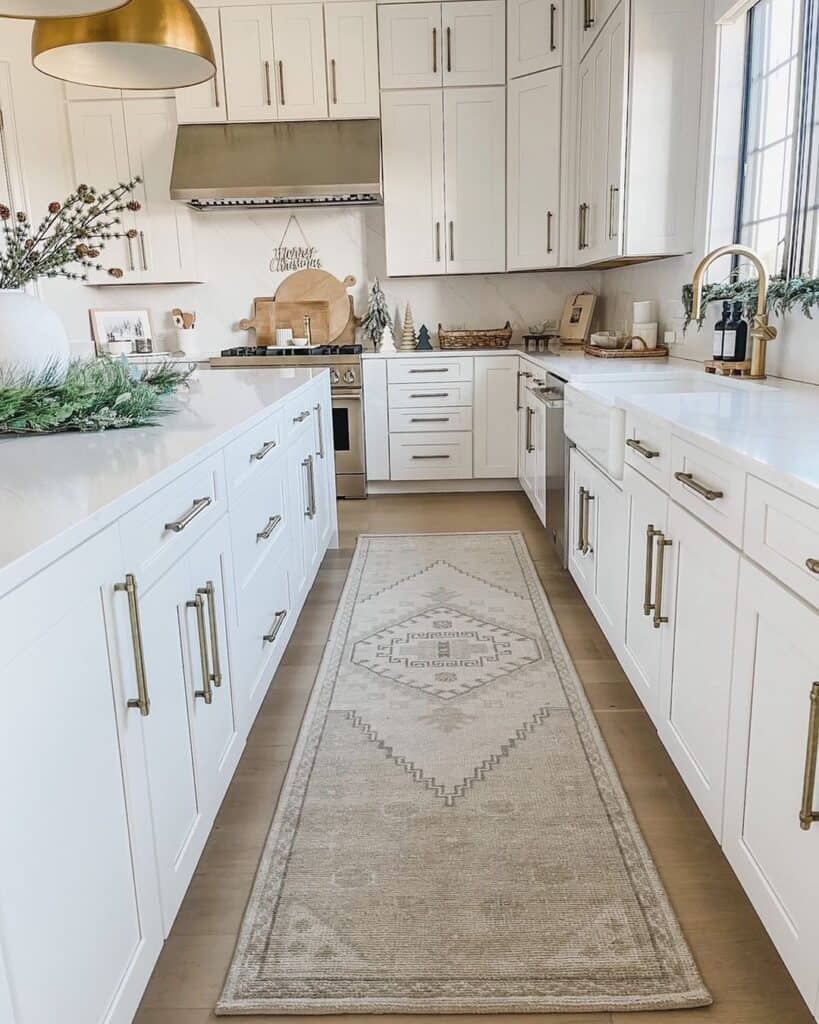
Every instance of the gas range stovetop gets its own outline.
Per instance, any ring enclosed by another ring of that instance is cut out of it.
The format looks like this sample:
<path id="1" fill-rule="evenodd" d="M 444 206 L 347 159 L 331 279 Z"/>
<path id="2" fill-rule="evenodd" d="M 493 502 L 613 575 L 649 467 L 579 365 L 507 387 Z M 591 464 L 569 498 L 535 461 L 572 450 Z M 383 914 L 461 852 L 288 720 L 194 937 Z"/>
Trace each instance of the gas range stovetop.
<path id="1" fill-rule="evenodd" d="M 334 392 L 344 389 L 357 389 L 361 387 L 361 354 L 364 346 L 357 344 L 328 344 L 311 348 L 297 347 L 291 348 L 251 346 L 229 348 L 222 351 L 220 356 L 211 358 L 210 365 L 214 368 L 305 367 L 326 368 L 330 369 L 331 387 Z"/>
<path id="2" fill-rule="evenodd" d="M 333 345 L 329 344 L 312 347 L 308 349 L 304 347 L 250 346 L 228 348 L 221 351 L 220 358 L 244 358 L 253 357 L 274 358 L 288 360 L 292 358 L 305 359 L 311 359 L 351 355 L 360 355 L 363 350 L 363 346 L 359 344 L 351 344 Z"/>

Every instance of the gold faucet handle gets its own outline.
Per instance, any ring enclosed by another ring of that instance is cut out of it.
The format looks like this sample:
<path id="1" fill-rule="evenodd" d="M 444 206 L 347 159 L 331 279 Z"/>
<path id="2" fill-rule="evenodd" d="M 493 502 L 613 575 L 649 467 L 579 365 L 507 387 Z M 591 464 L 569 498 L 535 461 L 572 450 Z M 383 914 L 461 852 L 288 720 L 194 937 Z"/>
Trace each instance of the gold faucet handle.
<path id="1" fill-rule="evenodd" d="M 776 338 L 778 333 L 777 328 L 768 323 L 768 316 L 766 312 L 762 314 L 756 314 L 753 318 L 753 322 L 751 334 L 754 337 L 770 341 Z"/>

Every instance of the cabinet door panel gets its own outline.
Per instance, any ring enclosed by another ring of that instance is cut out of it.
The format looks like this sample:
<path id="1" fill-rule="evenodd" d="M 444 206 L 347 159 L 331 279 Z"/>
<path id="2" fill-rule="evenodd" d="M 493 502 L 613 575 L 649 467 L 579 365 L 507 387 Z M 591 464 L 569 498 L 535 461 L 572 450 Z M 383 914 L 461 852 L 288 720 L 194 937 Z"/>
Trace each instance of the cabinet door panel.
<path id="1" fill-rule="evenodd" d="M 509 82 L 508 90 L 508 141 L 507 236 L 508 240 L 507 267 L 511 270 L 544 268 L 558 265 L 559 237 L 561 93 L 561 70 L 555 69 Z"/>
<path id="2" fill-rule="evenodd" d="M 197 8 L 198 12 L 204 23 L 212 43 L 216 62 L 216 75 L 210 80 L 200 84 L 177 90 L 175 94 L 178 123 L 216 123 L 225 121 L 227 117 L 225 97 L 221 42 L 221 32 L 219 16 L 219 8 L 213 8 Z"/>
<path id="3" fill-rule="evenodd" d="M 379 69 L 381 89 L 429 88 L 442 85 L 442 58 L 441 6 L 437 3 L 378 4 Z"/>
<path id="4" fill-rule="evenodd" d="M 578 57 L 582 58 L 598 37 L 610 16 L 617 6 L 619 0 L 581 0 L 577 24 L 577 29 L 579 33 L 578 50 Z"/>
<path id="5" fill-rule="evenodd" d="M 517 478 L 517 416 L 516 403 L 517 373 L 519 362 L 518 356 L 500 356 L 482 357 L 475 358 L 474 377 L 474 409 L 473 436 L 474 444 L 473 473 L 476 478 Z"/>
<path id="6" fill-rule="evenodd" d="M 378 59 L 376 12 L 375 5 L 369 2 L 343 2 L 324 4 L 327 69 L 330 117 L 337 118 L 379 117 Z"/>
<path id="7" fill-rule="evenodd" d="M 505 89 L 500 87 L 444 89 L 444 159 L 447 226 L 446 231 L 447 273 L 488 273 L 505 270 L 505 147 Z"/>
<path id="8" fill-rule="evenodd" d="M 176 138 L 176 111 L 173 99 L 155 100 L 125 100 L 124 105 L 130 167 L 132 174 L 143 178 L 135 193 L 142 207 L 136 216 L 136 227 L 139 233 L 134 243 L 141 277 L 146 280 L 190 280 L 196 277 L 191 212 L 183 205 L 170 199 L 169 188 Z"/>
<path id="9" fill-rule="evenodd" d="M 382 137 L 387 271 L 389 275 L 440 274 L 445 272 L 444 242 L 443 100 L 441 90 L 416 90 L 382 94 Z"/>
<path id="10" fill-rule="evenodd" d="M 508 35 L 507 72 L 510 79 L 557 67 L 562 63 L 562 0 L 509 0 L 507 11 Z"/>
<path id="11" fill-rule="evenodd" d="M 728 728 L 739 556 L 737 551 L 673 502 L 670 506 L 668 533 L 674 548 L 667 593 L 667 611 L 670 621 L 662 652 L 661 711 L 658 732 L 682 776 L 718 840 L 722 834 L 723 798 Z"/>
<path id="12" fill-rule="evenodd" d="M 600 41 L 605 51 L 604 66 L 607 73 L 605 102 L 603 95 L 598 93 L 600 102 L 605 104 L 605 122 L 598 127 L 605 142 L 605 166 L 602 179 L 603 194 L 599 198 L 599 206 L 601 213 L 599 257 L 603 258 L 615 256 L 620 252 L 622 220 L 621 214 L 623 179 L 623 144 L 625 132 L 624 120 L 626 48 L 625 4 L 620 4 L 601 34 Z"/>
<path id="13" fill-rule="evenodd" d="M 277 91 L 274 87 L 274 54 L 271 9 L 263 6 L 223 7 L 220 12 L 226 96 L 228 116 L 231 121 L 268 121 L 277 119 Z"/>
<path id="14" fill-rule="evenodd" d="M 590 230 L 590 209 L 595 192 L 594 173 L 594 153 L 600 146 L 595 134 L 596 129 L 595 106 L 595 63 L 591 54 L 579 64 L 577 75 L 577 112 L 576 207 L 570 220 L 573 227 L 572 249 L 577 264 L 583 264 L 593 258 Z"/>
<path id="15" fill-rule="evenodd" d="M 622 649 L 625 627 L 626 586 L 628 567 L 628 550 L 624 540 L 628 522 L 628 500 L 626 495 L 593 467 L 592 483 L 594 538 L 594 613 L 609 642 L 618 654 Z"/>
<path id="16" fill-rule="evenodd" d="M 799 816 L 806 754 L 811 687 L 819 680 L 819 615 L 755 567 L 741 559 L 723 841 L 724 851 L 809 1006 L 815 1002 L 819 972 L 816 956 L 819 939 L 819 822 L 806 831 L 800 828 Z"/>
<path id="17" fill-rule="evenodd" d="M 442 4 L 443 50 L 443 81 L 445 86 L 501 85 L 505 83 L 505 0 L 457 0 Z"/>
<path id="18" fill-rule="evenodd" d="M 594 500 L 586 501 L 586 493 L 593 497 L 593 485 L 589 464 L 575 447 L 570 452 L 568 485 L 569 489 L 568 534 L 568 566 L 570 573 L 589 604 L 593 604 L 595 547 L 596 504 Z"/>
<path id="19" fill-rule="evenodd" d="M 327 117 L 327 88 L 325 66 L 323 17 L 320 4 L 302 4 L 277 5 L 272 8 L 272 17 L 279 118 L 283 120 L 295 120 Z"/>

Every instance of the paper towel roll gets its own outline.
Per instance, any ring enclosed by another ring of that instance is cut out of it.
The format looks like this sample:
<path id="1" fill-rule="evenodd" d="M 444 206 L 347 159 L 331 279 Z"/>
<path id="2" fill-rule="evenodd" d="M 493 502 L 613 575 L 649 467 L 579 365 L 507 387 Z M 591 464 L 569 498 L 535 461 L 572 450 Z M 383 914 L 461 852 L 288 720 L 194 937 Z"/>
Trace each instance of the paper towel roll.
<path id="1" fill-rule="evenodd" d="M 632 324 L 642 323 L 648 323 L 654 321 L 653 310 L 654 303 L 650 300 L 644 301 L 637 301 L 633 303 L 633 309 Z"/>

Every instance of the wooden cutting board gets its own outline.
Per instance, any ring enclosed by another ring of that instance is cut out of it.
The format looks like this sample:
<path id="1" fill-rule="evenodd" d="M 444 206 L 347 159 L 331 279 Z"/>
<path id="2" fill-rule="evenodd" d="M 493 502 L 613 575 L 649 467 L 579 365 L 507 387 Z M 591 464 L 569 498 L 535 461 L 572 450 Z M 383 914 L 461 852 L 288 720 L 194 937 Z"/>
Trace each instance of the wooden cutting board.
<path id="1" fill-rule="evenodd" d="M 254 330 L 256 334 L 256 345 L 263 346 L 275 344 L 275 299 L 271 297 L 255 297 L 254 302 L 254 318 L 239 320 L 238 329 L 243 331 Z"/>
<path id="2" fill-rule="evenodd" d="M 292 273 L 279 287 L 276 294 L 276 302 L 294 303 L 313 302 L 328 302 L 328 342 L 335 342 L 345 329 L 351 314 L 350 298 L 347 293 L 347 289 L 355 285 L 356 279 L 352 276 L 347 276 L 343 282 L 327 271 L 319 269 L 305 269 Z"/>

